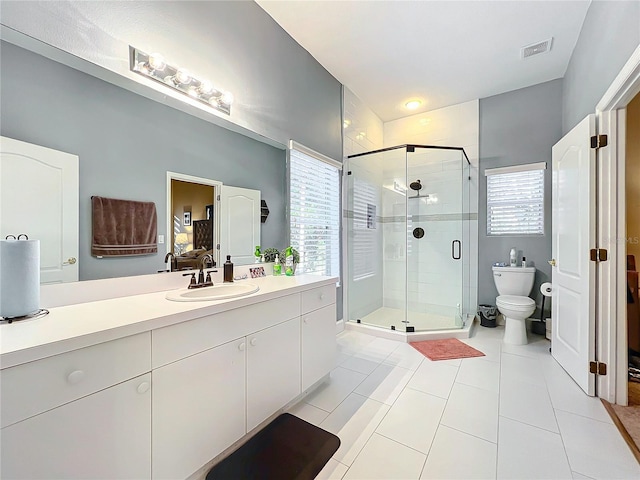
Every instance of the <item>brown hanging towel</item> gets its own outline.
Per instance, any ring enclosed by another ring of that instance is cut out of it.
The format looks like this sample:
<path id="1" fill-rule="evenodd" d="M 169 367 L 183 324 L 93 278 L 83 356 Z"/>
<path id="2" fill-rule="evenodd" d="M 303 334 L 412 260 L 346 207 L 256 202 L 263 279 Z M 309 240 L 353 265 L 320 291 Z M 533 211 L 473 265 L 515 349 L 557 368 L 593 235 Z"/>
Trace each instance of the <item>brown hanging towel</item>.
<path id="1" fill-rule="evenodd" d="M 96 257 L 145 255 L 157 253 L 157 217 L 155 203 L 124 200 L 92 196 L 92 241 L 91 254 Z"/>

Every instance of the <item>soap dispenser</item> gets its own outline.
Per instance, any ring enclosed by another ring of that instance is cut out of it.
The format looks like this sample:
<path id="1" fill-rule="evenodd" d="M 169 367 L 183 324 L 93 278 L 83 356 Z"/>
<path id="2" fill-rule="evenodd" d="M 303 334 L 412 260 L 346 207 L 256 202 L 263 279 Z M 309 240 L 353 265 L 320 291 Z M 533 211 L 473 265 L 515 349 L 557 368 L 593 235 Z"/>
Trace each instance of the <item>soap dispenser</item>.
<path id="1" fill-rule="evenodd" d="M 227 261 L 224 263 L 223 268 L 224 282 L 233 282 L 233 264 L 231 261 L 231 255 L 227 255 Z"/>
<path id="2" fill-rule="evenodd" d="M 275 255 L 275 259 L 273 267 L 273 275 L 276 276 L 280 276 L 281 274 L 281 266 L 278 253 Z"/>
<path id="3" fill-rule="evenodd" d="M 512 267 L 516 267 L 517 263 L 517 256 L 515 248 L 512 248 L 510 252 L 510 266 Z"/>

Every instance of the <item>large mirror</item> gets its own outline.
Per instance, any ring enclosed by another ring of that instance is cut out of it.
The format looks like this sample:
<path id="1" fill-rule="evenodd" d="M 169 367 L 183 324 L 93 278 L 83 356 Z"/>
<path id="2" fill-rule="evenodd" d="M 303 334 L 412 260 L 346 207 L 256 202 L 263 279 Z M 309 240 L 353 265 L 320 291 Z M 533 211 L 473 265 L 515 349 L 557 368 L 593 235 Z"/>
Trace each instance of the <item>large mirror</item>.
<path id="1" fill-rule="evenodd" d="M 3 40 L 0 44 L 0 116 L 0 132 L 2 136 L 76 156 L 78 167 L 77 254 L 61 252 L 62 260 L 76 259 L 79 280 L 84 280 L 154 273 L 165 268 L 165 254 L 173 249 L 176 239 L 167 225 L 177 215 L 170 211 L 166 185 L 168 172 L 216 180 L 223 184 L 260 192 L 261 197 L 268 203 L 270 212 L 267 222 L 260 225 L 259 237 L 261 246 L 284 247 L 287 232 L 285 210 L 286 153 L 284 145 L 275 146 L 273 141 L 262 142 L 234 132 L 142 96 Z M 157 213 L 157 235 L 164 238 L 156 254 L 103 258 L 91 255 L 91 196 L 155 203 Z M 21 199 L 3 200 L 2 211 L 20 212 L 23 207 Z M 60 243 L 58 239 L 48 238 L 50 228 L 38 232 L 43 249 Z M 221 252 L 226 251 L 229 243 L 221 232 Z M 25 174 L 24 185 L 32 181 Z M 224 213 L 220 212 L 220 221 L 225 222 Z M 41 186 L 30 184 L 36 190 Z"/>

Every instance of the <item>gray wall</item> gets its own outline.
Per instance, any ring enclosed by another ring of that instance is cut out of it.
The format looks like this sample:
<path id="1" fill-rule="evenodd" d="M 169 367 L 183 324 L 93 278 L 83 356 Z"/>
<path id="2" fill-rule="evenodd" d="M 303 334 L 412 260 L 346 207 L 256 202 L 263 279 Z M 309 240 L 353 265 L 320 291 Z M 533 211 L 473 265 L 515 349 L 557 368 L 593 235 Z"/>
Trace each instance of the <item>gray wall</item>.
<path id="1" fill-rule="evenodd" d="M 232 91 L 235 97 L 229 121 L 283 144 L 292 139 L 339 161 L 342 156 L 341 84 L 253 1 L 168 1 L 32 2 L 3 0 L 1 22 L 15 30 L 124 76 L 136 76 L 128 71 L 127 53 L 129 44 L 144 49 L 153 48 L 171 58 L 171 51 L 177 60 L 203 75 L 210 75 L 210 80 Z"/>
<path id="2" fill-rule="evenodd" d="M 514 246 L 519 253 L 518 264 L 524 254 L 528 263 L 537 268 L 535 285 L 530 295 L 541 305 L 540 283 L 551 281 L 551 268 L 547 262 L 551 257 L 551 147 L 562 137 L 562 79 L 552 81 L 480 100 L 480 149 L 478 235 L 479 264 L 478 275 L 478 303 L 495 305 L 497 293 L 493 279 L 491 267 L 494 262 L 501 261 L 508 262 L 510 249 Z M 548 162 L 545 174 L 545 234 L 541 236 L 487 236 L 486 178 L 484 169 L 536 162 Z"/>
<path id="3" fill-rule="evenodd" d="M 285 188 L 285 151 L 261 143 L 155 102 L 2 41 L 0 60 L 1 79 L 0 88 L 0 133 L 5 136 L 78 155 L 80 159 L 80 280 L 152 273 L 163 267 L 164 248 L 160 247 L 157 255 L 125 258 L 97 259 L 90 256 L 91 224 L 90 197 L 94 195 L 155 202 L 158 216 L 158 234 L 166 234 L 166 170 L 219 180 L 226 184 L 260 190 L 270 209 L 270 216 L 261 229 L 262 245 L 284 247 L 286 243 Z"/>
<path id="4" fill-rule="evenodd" d="M 564 77 L 562 102 L 563 108 L 563 133 L 568 132 L 581 120 L 590 113 L 594 113 L 597 104 L 630 56 L 640 43 L 640 2 L 636 0 L 628 1 L 602 1 L 596 0 L 591 3 L 578 40 Z"/>

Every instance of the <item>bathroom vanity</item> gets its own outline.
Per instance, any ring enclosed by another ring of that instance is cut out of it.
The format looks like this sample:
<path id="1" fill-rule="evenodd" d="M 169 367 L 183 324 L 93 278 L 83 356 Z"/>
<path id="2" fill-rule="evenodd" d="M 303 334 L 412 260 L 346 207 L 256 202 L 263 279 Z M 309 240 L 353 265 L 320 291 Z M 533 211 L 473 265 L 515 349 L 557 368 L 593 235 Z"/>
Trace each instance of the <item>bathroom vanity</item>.
<path id="1" fill-rule="evenodd" d="M 324 380 L 333 367 L 336 344 L 336 278 L 303 275 L 291 277 L 271 277 L 249 280 L 261 289 L 246 297 L 204 302 L 174 302 L 166 299 L 166 291 L 54 308 L 43 318 L 0 325 L 1 478 L 94 478 L 185 479 Z"/>

